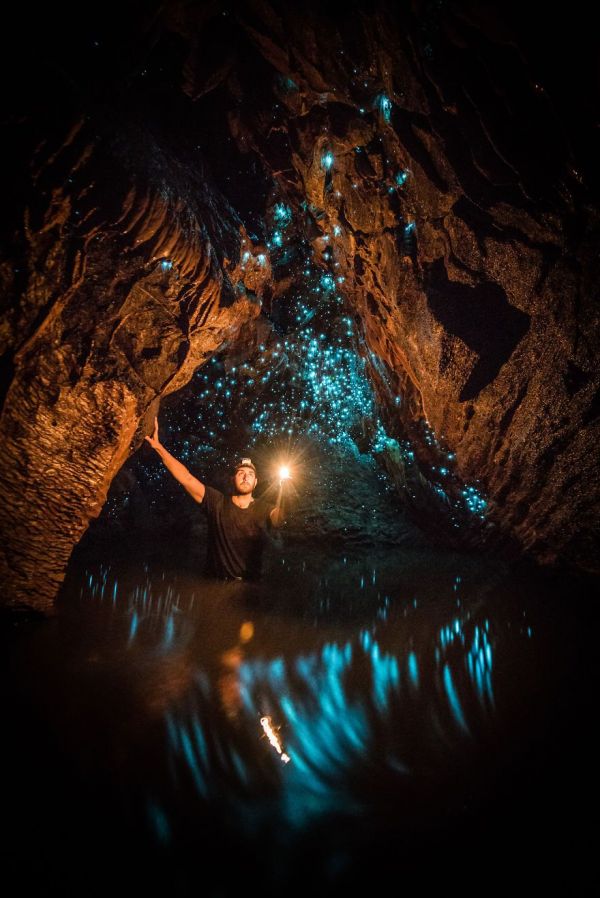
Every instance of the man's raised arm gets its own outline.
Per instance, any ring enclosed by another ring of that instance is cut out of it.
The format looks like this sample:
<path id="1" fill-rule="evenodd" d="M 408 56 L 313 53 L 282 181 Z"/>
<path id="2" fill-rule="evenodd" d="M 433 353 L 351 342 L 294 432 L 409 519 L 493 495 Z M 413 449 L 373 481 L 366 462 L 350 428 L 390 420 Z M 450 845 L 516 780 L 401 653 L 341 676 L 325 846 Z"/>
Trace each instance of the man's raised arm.
<path id="1" fill-rule="evenodd" d="M 182 485 L 191 496 L 199 503 L 203 501 L 205 493 L 205 485 L 192 475 L 187 468 L 166 450 L 164 446 L 160 443 L 158 435 L 158 420 L 155 416 L 155 425 L 152 437 L 146 436 L 145 438 L 158 453 L 167 469 Z"/>
<path id="2" fill-rule="evenodd" d="M 284 481 L 282 480 L 279 485 L 279 490 L 275 507 L 270 511 L 269 515 L 272 525 L 277 528 L 282 527 L 285 523 L 283 507 L 283 501 Z"/>

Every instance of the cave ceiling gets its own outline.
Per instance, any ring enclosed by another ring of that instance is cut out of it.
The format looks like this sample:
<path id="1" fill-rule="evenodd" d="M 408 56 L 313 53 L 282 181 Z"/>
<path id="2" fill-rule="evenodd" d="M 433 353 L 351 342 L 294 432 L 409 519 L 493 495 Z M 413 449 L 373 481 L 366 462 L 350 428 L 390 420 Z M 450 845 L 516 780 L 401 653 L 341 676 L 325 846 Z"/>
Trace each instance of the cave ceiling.
<path id="1" fill-rule="evenodd" d="M 540 562 L 597 571 L 598 538 L 598 131 L 593 44 L 584 19 L 538 23 L 510 6 L 436 2 L 319 4 L 164 2 L 105 6 L 84 20 L 65 7 L 42 11 L 35 25 L 16 10 L 5 32 L 15 38 L 2 63 L 15 89 L 2 115 L 9 160 L 0 252 L 3 478 L 1 574 L 7 600 L 49 604 L 60 584 L 73 547 L 103 507 L 114 476 L 140 447 L 162 399 L 194 388 L 196 420 L 221 429 L 242 413 L 255 436 L 274 439 L 281 432 L 313 433 L 341 451 L 373 457 L 419 525 L 450 546 L 523 553 Z M 17 56 L 24 76 L 14 83 Z"/>

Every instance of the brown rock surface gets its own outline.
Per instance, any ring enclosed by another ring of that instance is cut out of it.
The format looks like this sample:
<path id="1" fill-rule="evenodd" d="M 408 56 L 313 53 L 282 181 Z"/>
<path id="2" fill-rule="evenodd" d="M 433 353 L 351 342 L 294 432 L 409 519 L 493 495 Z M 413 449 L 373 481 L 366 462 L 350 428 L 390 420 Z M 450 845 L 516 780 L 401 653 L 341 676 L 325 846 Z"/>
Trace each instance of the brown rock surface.
<path id="1" fill-rule="evenodd" d="M 426 509 L 428 473 L 450 451 L 462 482 L 476 482 L 487 500 L 486 525 L 447 535 L 459 544 L 509 546 L 547 563 L 561 560 L 598 571 L 598 459 L 599 319 L 594 286 L 598 272 L 599 205 L 591 147 L 595 140 L 591 117 L 571 121 L 572 133 L 565 133 L 567 105 L 559 106 L 532 75 L 534 54 L 527 42 L 527 21 L 496 20 L 493 8 L 412 3 L 400 8 L 378 3 L 369 16 L 334 16 L 328 9 L 254 6 L 251 26 L 243 12 L 238 19 L 246 37 L 237 43 L 238 60 L 256 55 L 261 86 L 249 85 L 238 71 L 234 134 L 245 152 L 252 145 L 296 211 L 307 205 L 307 231 L 322 265 L 344 278 L 344 293 L 360 325 L 390 435 L 411 441 L 420 467 L 409 482 L 400 455 L 388 451 L 386 464 L 422 522 L 443 530 L 443 507 Z M 579 51 L 565 32 L 561 72 Z M 331 252 L 329 263 L 322 256 L 324 239 Z M 322 163 L 327 152 L 334 158 L 330 168 Z"/>
<path id="2" fill-rule="evenodd" d="M 216 349 L 234 338 L 242 324 L 259 314 L 261 289 L 268 276 L 268 266 L 247 265 L 250 294 L 246 293 L 244 270 L 229 262 L 226 252 L 237 256 L 247 237 L 234 211 L 193 172 L 178 191 L 177 166 L 166 154 L 157 166 L 158 146 L 145 147 L 130 172 L 117 148 L 107 149 L 80 121 L 55 151 L 38 154 L 33 170 L 33 199 L 38 209 L 26 206 L 22 236 L 24 261 L 23 288 L 4 318 L 4 352 L 11 355 L 12 379 L 5 396 L 0 425 L 3 442 L 0 577 L 6 599 L 45 608 L 52 603 L 73 547 L 104 504 L 109 485 L 134 446 L 138 446 L 162 397 L 180 388 Z M 39 190 L 42 183 L 53 185 L 49 190 Z"/>

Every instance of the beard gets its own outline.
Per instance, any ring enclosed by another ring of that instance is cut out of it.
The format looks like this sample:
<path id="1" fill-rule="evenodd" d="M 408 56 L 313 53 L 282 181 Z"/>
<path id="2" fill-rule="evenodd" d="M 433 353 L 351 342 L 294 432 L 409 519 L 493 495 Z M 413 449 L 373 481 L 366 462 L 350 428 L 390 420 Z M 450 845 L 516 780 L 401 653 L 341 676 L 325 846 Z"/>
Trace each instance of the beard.
<path id="1" fill-rule="evenodd" d="M 242 483 L 236 487 L 238 494 L 247 494 L 253 492 L 253 486 L 247 483 Z"/>

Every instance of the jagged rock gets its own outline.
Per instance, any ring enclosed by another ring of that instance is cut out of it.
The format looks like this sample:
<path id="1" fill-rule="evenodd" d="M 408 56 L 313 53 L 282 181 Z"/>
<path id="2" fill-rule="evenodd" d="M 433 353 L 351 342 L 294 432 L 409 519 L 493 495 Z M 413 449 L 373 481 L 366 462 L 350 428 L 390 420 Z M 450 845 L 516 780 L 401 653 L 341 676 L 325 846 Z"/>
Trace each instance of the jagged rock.
<path id="1" fill-rule="evenodd" d="M 251 245 L 233 208 L 195 172 L 182 180 L 177 163 L 163 148 L 132 135 L 124 150 L 111 133 L 95 139 L 82 121 L 68 131 L 63 143 L 41 161 L 37 152 L 30 206 L 25 207 L 22 238 L 26 269 L 22 290 L 5 319 L 5 354 L 10 354 L 13 377 L 5 397 L 1 423 L 3 446 L 0 575 L 5 599 L 44 607 L 52 602 L 73 548 L 103 506 L 110 482 L 148 430 L 160 398 L 182 387 L 198 367 L 260 311 L 260 293 L 268 278 L 268 266 L 249 266 L 248 294 L 239 260 L 240 247 Z M 40 183 L 54 184 L 49 191 L 39 191 Z M 137 143 L 135 165 L 128 158 Z"/>

